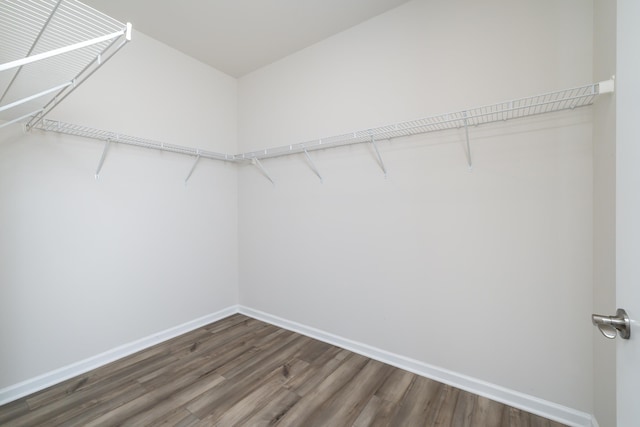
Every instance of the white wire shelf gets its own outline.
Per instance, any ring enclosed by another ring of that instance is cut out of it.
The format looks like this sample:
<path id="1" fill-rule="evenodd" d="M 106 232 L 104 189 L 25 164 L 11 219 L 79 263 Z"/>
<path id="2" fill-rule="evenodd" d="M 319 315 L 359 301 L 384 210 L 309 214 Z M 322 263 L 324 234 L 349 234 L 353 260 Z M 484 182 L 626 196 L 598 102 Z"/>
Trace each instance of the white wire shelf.
<path id="1" fill-rule="evenodd" d="M 305 142 L 254 151 L 236 155 L 240 159 L 264 159 L 277 157 L 340 146 L 384 140 L 421 134 L 480 125 L 572 109 L 591 105 L 599 94 L 613 92 L 613 80 L 601 82 L 564 90 L 523 98 L 498 103 L 450 113 L 442 114 L 404 122 L 313 140 Z"/>
<path id="2" fill-rule="evenodd" d="M 157 141 L 93 128 L 48 119 L 44 119 L 34 128 L 42 130 L 93 139 L 107 142 L 111 142 L 169 152 L 197 157 L 233 162 L 237 160 L 235 155 L 218 153 L 206 150 L 177 145 Z"/>
<path id="3" fill-rule="evenodd" d="M 274 181 L 262 164 L 260 160 L 303 153 L 312 169 L 322 182 L 322 177 L 308 153 L 310 151 L 326 149 L 361 143 L 372 143 L 380 166 L 386 175 L 386 168 L 375 141 L 377 141 L 460 128 L 466 129 L 467 161 L 471 167 L 471 156 L 468 127 L 574 109 L 591 105 L 598 95 L 614 92 L 614 80 L 608 80 L 602 82 L 484 106 L 369 129 L 300 143 L 237 154 L 227 154 L 160 142 L 143 138 L 52 120 L 42 120 L 34 127 L 38 129 L 93 139 L 107 142 L 105 149 L 96 173 L 96 178 L 102 166 L 109 143 L 113 142 L 181 154 L 196 157 L 196 161 L 185 181 L 189 179 L 199 159 L 204 158 L 228 162 L 243 163 L 251 162 L 272 182 Z"/>
<path id="4" fill-rule="evenodd" d="M 131 39 L 131 26 L 120 22 L 91 8 L 76 0 L 0 0 L 0 97 L 0 127 L 27 120 L 27 129 L 35 125 L 123 47 Z"/>

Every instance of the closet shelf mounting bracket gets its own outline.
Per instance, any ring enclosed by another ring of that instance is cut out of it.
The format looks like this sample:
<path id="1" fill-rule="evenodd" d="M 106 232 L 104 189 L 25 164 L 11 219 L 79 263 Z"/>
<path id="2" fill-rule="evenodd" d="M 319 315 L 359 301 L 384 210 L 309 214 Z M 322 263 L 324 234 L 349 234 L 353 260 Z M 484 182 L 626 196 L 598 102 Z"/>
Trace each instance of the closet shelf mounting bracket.
<path id="1" fill-rule="evenodd" d="M 99 179 L 99 175 L 103 166 L 108 150 L 110 146 L 111 140 L 107 139 L 104 146 L 103 151 L 96 170 L 95 177 L 96 180 Z"/>
<path id="2" fill-rule="evenodd" d="M 305 148 L 304 153 L 307 161 L 310 167 L 314 173 L 319 179 L 322 184 L 323 182 L 323 178 L 309 154 L 307 150 Z"/>

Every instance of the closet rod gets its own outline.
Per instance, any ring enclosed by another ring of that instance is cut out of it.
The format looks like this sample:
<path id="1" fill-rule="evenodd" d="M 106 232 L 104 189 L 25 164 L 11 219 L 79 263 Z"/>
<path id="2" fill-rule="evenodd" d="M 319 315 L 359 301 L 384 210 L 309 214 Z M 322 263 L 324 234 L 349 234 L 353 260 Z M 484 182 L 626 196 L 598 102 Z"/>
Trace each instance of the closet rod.
<path id="1" fill-rule="evenodd" d="M 42 120 L 35 128 L 41 130 L 130 145 L 227 162 L 259 164 L 259 160 L 290 155 L 312 151 L 368 142 L 446 130 L 491 123 L 578 108 L 591 105 L 597 96 L 614 91 L 614 80 L 609 80 L 589 85 L 517 99 L 470 109 L 413 120 L 301 143 L 238 154 L 226 154 L 166 143 L 53 120 Z"/>

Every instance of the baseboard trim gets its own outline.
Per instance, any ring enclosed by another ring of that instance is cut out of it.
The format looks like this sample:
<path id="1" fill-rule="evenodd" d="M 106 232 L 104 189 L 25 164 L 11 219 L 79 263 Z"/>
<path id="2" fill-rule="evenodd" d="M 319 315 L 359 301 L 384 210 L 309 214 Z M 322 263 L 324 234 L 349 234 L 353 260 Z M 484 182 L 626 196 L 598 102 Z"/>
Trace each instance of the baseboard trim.
<path id="1" fill-rule="evenodd" d="M 129 343 L 125 344 L 102 353 L 19 383 L 0 389 L 0 405 L 5 404 L 87 372 L 147 348 L 234 314 L 238 313 L 238 306 L 235 305 L 187 322 Z"/>
<path id="2" fill-rule="evenodd" d="M 455 372 L 409 358 L 358 342 L 264 312 L 241 305 L 238 308 L 239 313 L 322 341 L 411 372 L 500 402 L 570 426 L 579 427 L 597 427 L 597 422 L 592 415 L 561 405 Z"/>

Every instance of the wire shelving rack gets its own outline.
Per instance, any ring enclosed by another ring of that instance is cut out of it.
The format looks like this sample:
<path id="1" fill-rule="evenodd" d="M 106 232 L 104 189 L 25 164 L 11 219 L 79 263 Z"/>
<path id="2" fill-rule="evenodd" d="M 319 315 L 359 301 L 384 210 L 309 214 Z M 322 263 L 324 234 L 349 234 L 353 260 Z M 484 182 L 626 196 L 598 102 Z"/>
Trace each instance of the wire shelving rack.
<path id="1" fill-rule="evenodd" d="M 0 128 L 21 121 L 27 131 L 36 129 L 104 141 L 105 145 L 96 173 L 97 178 L 111 143 L 119 143 L 196 157 L 186 181 L 191 176 L 200 158 L 237 163 L 251 162 L 273 183 L 261 160 L 304 153 L 311 170 L 322 180 L 321 175 L 308 152 L 369 142 L 373 147 L 377 160 L 385 175 L 387 170 L 376 141 L 461 128 L 465 129 L 466 155 L 469 168 L 472 164 L 469 128 L 496 122 L 573 109 L 591 105 L 598 96 L 615 90 L 613 80 L 606 81 L 478 107 L 297 143 L 237 154 L 227 154 L 161 142 L 44 118 L 48 113 L 131 40 L 131 25 L 122 23 L 75 0 L 0 0 L 0 42 Z"/>
<path id="2" fill-rule="evenodd" d="M 2 0 L 0 10 L 0 105 L 0 127 L 24 121 L 28 130 L 39 124 L 46 115 L 111 58 L 131 39 L 131 25 L 122 23 L 75 0 L 43 0 L 35 1 L 13 0 Z"/>
<path id="3" fill-rule="evenodd" d="M 599 95 L 614 92 L 614 80 L 609 80 L 582 86 L 497 103 L 373 128 L 297 143 L 237 154 L 227 154 L 166 143 L 87 127 L 53 120 L 42 120 L 35 128 L 43 130 L 88 138 L 108 142 L 112 142 L 171 152 L 195 157 L 196 161 L 201 158 L 238 163 L 250 162 L 257 166 L 266 177 L 273 182 L 272 178 L 262 164 L 261 160 L 297 154 L 304 154 L 315 174 L 322 180 L 323 179 L 308 152 L 363 143 L 372 143 L 381 168 L 386 173 L 386 167 L 376 143 L 378 141 L 461 128 L 465 129 L 467 162 L 470 167 L 472 163 L 468 129 L 472 127 L 521 118 L 579 108 L 591 105 Z M 103 154 L 98 173 L 104 159 Z M 193 167 L 187 179 L 192 175 Z"/>

